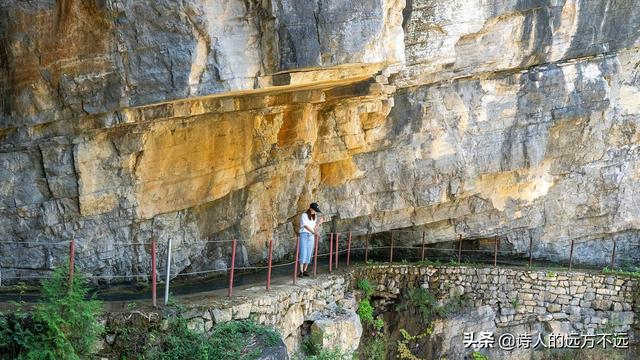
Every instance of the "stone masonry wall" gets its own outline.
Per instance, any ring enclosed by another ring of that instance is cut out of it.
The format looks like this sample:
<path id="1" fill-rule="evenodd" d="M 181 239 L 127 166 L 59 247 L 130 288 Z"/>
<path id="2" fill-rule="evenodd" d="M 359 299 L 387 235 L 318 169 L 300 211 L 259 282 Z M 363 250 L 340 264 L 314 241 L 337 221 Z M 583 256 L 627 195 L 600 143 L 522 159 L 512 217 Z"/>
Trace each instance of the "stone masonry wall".
<path id="1" fill-rule="evenodd" d="M 340 327 L 344 334 L 335 334 L 335 330 L 323 328 L 324 332 L 333 332 L 336 337 L 332 340 L 342 342 L 344 348 L 356 349 L 362 330 L 356 311 L 356 301 L 348 286 L 345 277 L 340 275 L 319 276 L 318 279 L 298 279 L 297 285 L 273 285 L 270 292 L 266 292 L 264 286 L 249 288 L 230 298 L 213 298 L 209 297 L 187 303 L 181 315 L 189 321 L 189 327 L 201 332 L 210 331 L 215 324 L 236 320 L 251 319 L 260 324 L 273 326 L 280 332 L 290 353 L 296 352 L 302 339 L 302 326 L 306 321 L 321 323 L 329 320 Z M 118 314 L 109 314 L 107 321 L 107 332 L 105 336 L 105 347 L 111 347 L 118 341 L 128 341 L 114 336 L 114 332 L 122 323 L 122 317 Z M 146 316 L 150 321 L 160 321 L 165 315 L 153 312 Z M 129 316 L 127 321 L 131 321 Z"/>
<path id="2" fill-rule="evenodd" d="M 463 295 L 473 303 L 473 308 L 432 322 L 432 338 L 440 355 L 452 359 L 467 358 L 474 349 L 464 346 L 464 333 L 488 332 L 494 335 L 495 347 L 480 350 L 491 359 L 532 359 L 534 349 L 521 346 L 508 351 L 499 346 L 498 339 L 506 334 L 514 338 L 523 335 L 535 340 L 539 337 L 549 346 L 549 334 L 566 335 L 573 333 L 596 334 L 619 332 L 628 334 L 630 341 L 635 341 L 639 322 L 636 315 L 638 307 L 638 283 L 635 279 L 609 275 L 575 272 L 493 268 L 409 266 L 382 266 L 360 268 L 352 274 L 353 279 L 366 278 L 374 282 L 377 296 L 388 299 L 381 303 L 396 302 L 403 289 L 412 286 L 419 286 L 429 289 L 443 304 L 450 298 Z M 544 349 L 544 345 L 540 345 L 536 350 Z"/>
<path id="3" fill-rule="evenodd" d="M 324 332 L 333 334 L 333 344 L 339 343 L 343 348 L 356 349 L 363 329 L 355 312 L 357 306 L 354 286 L 358 279 L 368 278 L 376 287 L 375 297 L 397 300 L 403 290 L 411 286 L 421 286 L 429 289 L 441 300 L 464 294 L 473 301 L 474 309 L 434 323 L 434 333 L 444 339 L 443 350 L 454 358 L 468 349 L 462 349 L 462 334 L 466 331 L 516 332 L 531 331 L 546 333 L 593 332 L 604 331 L 629 332 L 632 338 L 640 323 L 636 314 L 638 307 L 638 280 L 612 275 L 495 268 L 401 265 L 376 265 L 356 267 L 345 273 L 298 279 L 297 285 L 274 285 L 269 293 L 261 286 L 243 290 L 232 298 L 201 298 L 189 302 L 181 315 L 189 319 L 189 326 L 200 331 L 208 331 L 216 324 L 233 320 L 252 319 L 258 323 L 274 326 L 282 335 L 289 352 L 293 354 L 300 345 L 305 322 L 318 324 Z M 117 341 L 127 341 L 115 337 L 107 331 L 105 346 L 111 346 Z M 492 354 L 491 358 L 501 359 L 510 354 L 504 352 Z M 120 318 L 115 314 L 110 314 L 110 318 Z M 159 321 L 162 315 L 158 314 L 154 318 Z"/>
<path id="4" fill-rule="evenodd" d="M 610 275 L 577 272 L 509 269 L 497 268 L 410 266 L 393 266 L 383 265 L 360 268 L 351 275 L 355 278 L 366 278 L 374 282 L 378 296 L 398 297 L 402 289 L 412 286 L 419 286 L 429 289 L 440 299 L 465 295 L 473 301 L 475 307 L 490 306 L 496 314 L 495 322 L 497 326 L 511 326 L 529 322 L 552 322 L 552 327 L 568 331 L 586 331 L 591 332 L 608 326 L 619 332 L 627 332 L 640 324 L 634 312 L 638 305 L 638 280 Z"/>

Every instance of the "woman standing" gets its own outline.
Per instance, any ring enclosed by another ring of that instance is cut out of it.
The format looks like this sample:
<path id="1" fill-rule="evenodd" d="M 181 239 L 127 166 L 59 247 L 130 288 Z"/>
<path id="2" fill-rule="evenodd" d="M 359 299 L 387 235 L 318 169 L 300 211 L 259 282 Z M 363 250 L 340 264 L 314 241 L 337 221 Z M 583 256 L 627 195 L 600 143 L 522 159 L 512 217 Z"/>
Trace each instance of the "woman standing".
<path id="1" fill-rule="evenodd" d="M 301 265 L 299 276 L 309 276 L 307 270 L 313 254 L 315 241 L 315 236 L 319 236 L 318 228 L 323 223 L 323 219 L 317 219 L 317 213 L 321 213 L 318 204 L 314 202 L 310 204 L 309 208 L 301 215 L 300 228 L 300 246 L 299 261 Z"/>

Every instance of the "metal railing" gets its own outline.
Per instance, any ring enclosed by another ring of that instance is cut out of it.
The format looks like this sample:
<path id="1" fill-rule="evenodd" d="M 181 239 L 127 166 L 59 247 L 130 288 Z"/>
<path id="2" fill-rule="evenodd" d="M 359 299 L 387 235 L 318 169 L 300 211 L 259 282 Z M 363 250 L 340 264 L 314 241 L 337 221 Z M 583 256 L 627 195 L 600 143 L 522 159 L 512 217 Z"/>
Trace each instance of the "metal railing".
<path id="1" fill-rule="evenodd" d="M 350 266 L 352 252 L 363 252 L 365 264 L 370 260 L 371 252 L 377 252 L 377 258 L 384 258 L 383 250 L 387 250 L 388 262 L 394 263 L 394 250 L 406 259 L 408 253 L 416 252 L 420 256 L 411 255 L 412 259 L 423 261 L 438 258 L 438 254 L 445 253 L 450 260 L 462 264 L 464 254 L 472 254 L 474 261 L 489 262 L 495 267 L 499 264 L 514 265 L 506 259 L 515 252 L 500 250 L 500 240 L 497 236 L 489 239 L 464 239 L 460 233 L 453 242 L 454 246 L 447 248 L 426 245 L 426 232 L 417 230 L 394 230 L 376 234 L 380 243 L 387 240 L 389 245 L 370 245 L 372 234 L 363 232 L 355 236 L 364 237 L 364 246 L 352 247 L 352 238 L 354 234 L 350 231 L 346 233 L 346 248 L 340 249 L 340 232 L 327 234 L 328 252 L 319 253 L 319 236 L 314 236 L 313 267 L 313 277 L 318 275 L 318 259 L 328 257 L 328 272 L 331 273 L 339 267 L 340 256 L 346 254 L 346 267 Z M 171 238 L 167 241 L 164 304 L 168 304 L 171 277 L 177 277 L 225 273 L 229 276 L 227 296 L 233 296 L 234 276 L 239 272 L 266 270 L 266 290 L 271 291 L 272 269 L 293 265 L 292 283 L 296 284 L 298 274 L 300 238 L 295 236 L 296 255 L 293 261 L 273 264 L 273 238 L 268 242 L 268 256 L 266 265 L 236 267 L 237 239 L 225 240 L 207 240 L 198 244 L 218 243 L 231 245 L 230 266 L 222 269 L 213 269 L 172 273 L 172 243 Z M 157 306 L 157 243 L 155 239 L 148 243 L 117 244 L 120 246 L 150 246 L 151 273 L 127 275 L 92 275 L 87 277 L 91 279 L 135 278 L 151 279 L 151 294 L 153 306 Z M 20 244 L 50 246 L 69 246 L 69 285 L 73 282 L 76 255 L 76 240 L 70 240 L 51 243 L 35 242 L 18 242 L 0 241 L 0 244 Z M 414 239 L 422 240 L 414 246 L 396 245 L 397 236 L 402 233 L 414 233 Z M 603 242 L 594 238 L 580 241 L 570 240 L 568 244 L 569 249 L 568 268 L 570 272 L 573 268 L 574 249 L 576 245 L 593 241 Z M 626 260 L 638 262 L 636 258 L 620 258 L 616 253 L 616 239 L 612 240 L 609 266 L 614 269 L 617 261 Z M 480 240 L 493 243 L 492 249 L 465 249 L 464 242 L 476 242 Z M 527 253 L 528 261 L 515 263 L 517 265 L 527 265 L 531 267 L 533 263 L 533 241 L 530 236 Z M 48 276 L 15 276 L 4 279 L 40 279 L 49 278 Z M 0 287 L 3 280 L 0 276 Z M 523 255 L 522 251 L 516 254 Z"/>

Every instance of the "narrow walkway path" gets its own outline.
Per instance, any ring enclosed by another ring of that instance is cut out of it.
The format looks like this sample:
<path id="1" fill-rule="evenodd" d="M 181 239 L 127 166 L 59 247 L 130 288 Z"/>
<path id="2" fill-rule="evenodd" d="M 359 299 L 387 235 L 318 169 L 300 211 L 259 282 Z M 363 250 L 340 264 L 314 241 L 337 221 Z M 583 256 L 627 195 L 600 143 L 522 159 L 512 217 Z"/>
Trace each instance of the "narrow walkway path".
<path id="1" fill-rule="evenodd" d="M 170 302 L 189 303 L 212 297 L 226 297 L 229 284 L 229 275 L 211 277 L 177 278 L 171 281 L 170 296 Z M 131 303 L 136 303 L 136 308 L 140 306 L 146 308 L 151 306 L 151 289 L 148 283 L 115 286 L 107 289 L 98 289 L 91 292 L 99 299 L 105 301 L 105 305 L 110 311 L 127 310 Z M 236 273 L 234 277 L 234 297 L 249 288 L 264 287 L 266 292 L 266 271 L 258 272 Z M 15 301 L 35 302 L 39 295 L 35 293 L 25 293 L 15 290 L 0 292 L 0 310 L 12 308 L 10 302 Z M 292 284 L 294 265 L 273 267 L 271 282 L 272 286 Z M 497 262 L 499 267 L 528 269 L 528 259 L 499 259 Z M 558 270 L 567 270 L 567 267 L 548 262 L 537 261 L 533 264 L 535 269 Z M 463 260 L 462 265 L 484 267 L 493 266 L 493 259 L 476 259 L 469 263 Z M 318 275 L 329 274 L 329 262 L 328 257 L 318 258 Z M 420 257 L 412 256 L 400 249 L 394 258 L 402 262 L 419 261 Z M 351 266 L 364 265 L 364 255 L 354 251 L 350 260 Z M 346 256 L 341 254 L 338 269 L 333 265 L 333 273 L 343 273 L 346 269 Z M 452 257 L 444 255 L 437 258 L 433 256 L 429 257 L 428 261 L 438 261 L 446 265 L 452 261 Z M 374 259 L 380 262 L 387 262 L 386 254 L 370 252 L 369 259 Z M 164 284 L 159 284 L 157 289 L 158 299 L 158 304 L 164 304 Z M 598 268 L 581 267 L 573 268 L 582 272 L 600 272 Z"/>

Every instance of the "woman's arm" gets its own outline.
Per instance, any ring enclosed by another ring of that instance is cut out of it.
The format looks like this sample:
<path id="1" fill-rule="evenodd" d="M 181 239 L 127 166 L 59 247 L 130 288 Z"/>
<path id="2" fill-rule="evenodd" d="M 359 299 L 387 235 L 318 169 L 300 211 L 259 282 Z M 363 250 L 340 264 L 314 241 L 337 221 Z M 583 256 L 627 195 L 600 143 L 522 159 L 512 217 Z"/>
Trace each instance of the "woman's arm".
<path id="1" fill-rule="evenodd" d="M 316 232 L 319 227 L 324 221 L 325 220 L 321 217 L 319 217 L 318 221 L 314 228 L 314 231 L 312 232 L 316 233 Z"/>
<path id="2" fill-rule="evenodd" d="M 301 222 L 303 227 L 308 231 L 314 234 L 318 235 L 317 230 L 316 232 L 317 226 L 317 225 L 313 228 L 311 228 L 310 221 L 307 214 L 305 212 L 301 217 Z"/>

